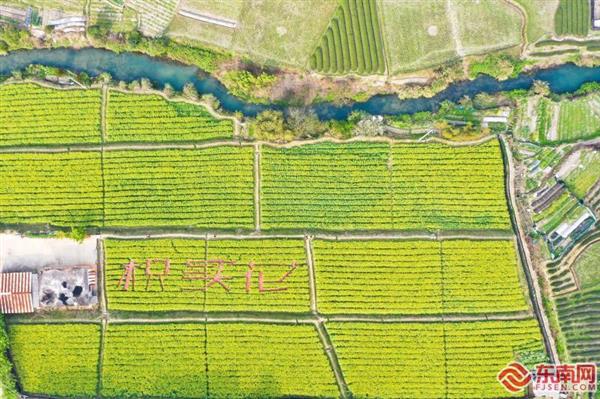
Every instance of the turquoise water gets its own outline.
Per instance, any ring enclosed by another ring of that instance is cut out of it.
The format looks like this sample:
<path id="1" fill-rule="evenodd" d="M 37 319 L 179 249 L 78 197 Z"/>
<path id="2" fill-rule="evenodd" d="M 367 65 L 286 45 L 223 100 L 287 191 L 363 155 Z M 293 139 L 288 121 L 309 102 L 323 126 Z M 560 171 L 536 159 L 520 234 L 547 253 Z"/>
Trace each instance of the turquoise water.
<path id="1" fill-rule="evenodd" d="M 218 99 L 225 110 L 232 112 L 240 112 L 247 116 L 253 116 L 266 109 L 284 110 L 282 106 L 249 103 L 229 94 L 226 88 L 217 80 L 195 67 L 135 53 L 117 53 L 106 50 L 90 48 L 78 49 L 61 48 L 49 49 L 19 50 L 0 57 L 0 75 L 8 75 L 14 70 L 22 70 L 32 63 L 71 70 L 78 73 L 85 72 L 93 77 L 103 72 L 108 72 L 117 80 L 129 81 L 147 78 L 158 88 L 162 88 L 167 83 L 179 91 L 187 82 L 191 82 L 201 94 L 212 94 Z M 379 115 L 393 115 L 410 114 L 422 111 L 435 111 L 441 102 L 448 100 L 456 102 L 464 96 L 472 97 L 479 93 L 489 93 L 517 89 L 529 89 L 535 80 L 540 80 L 548 83 L 553 92 L 562 93 L 575 91 L 585 82 L 600 82 L 600 67 L 582 67 L 571 64 L 564 64 L 557 67 L 538 71 L 531 74 L 523 74 L 513 79 L 499 81 L 487 76 L 482 76 L 472 81 L 463 81 L 454 83 L 434 97 L 401 100 L 395 95 L 377 95 L 364 102 L 359 102 L 344 106 L 326 102 L 313 105 L 312 109 L 323 119 L 333 119 L 344 120 L 353 110 L 360 110 Z"/>

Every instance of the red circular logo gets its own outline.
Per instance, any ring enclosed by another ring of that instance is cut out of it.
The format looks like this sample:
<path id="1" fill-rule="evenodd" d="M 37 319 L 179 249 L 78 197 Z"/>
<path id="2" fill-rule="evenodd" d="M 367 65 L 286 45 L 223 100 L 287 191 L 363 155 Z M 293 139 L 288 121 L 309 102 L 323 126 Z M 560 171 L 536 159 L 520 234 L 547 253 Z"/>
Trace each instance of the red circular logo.
<path id="1" fill-rule="evenodd" d="M 531 373 L 521 364 L 517 362 L 512 362 L 505 367 L 497 376 L 498 381 L 504 386 L 507 391 L 514 393 L 520 391 L 529 384 L 532 379 Z"/>

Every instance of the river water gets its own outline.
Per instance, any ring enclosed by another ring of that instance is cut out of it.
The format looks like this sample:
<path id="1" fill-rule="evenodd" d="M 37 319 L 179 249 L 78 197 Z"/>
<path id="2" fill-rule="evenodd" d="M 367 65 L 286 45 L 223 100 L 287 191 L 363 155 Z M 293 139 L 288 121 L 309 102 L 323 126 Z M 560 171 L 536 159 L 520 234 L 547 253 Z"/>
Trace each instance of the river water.
<path id="1" fill-rule="evenodd" d="M 93 77 L 103 72 L 109 72 L 115 79 L 128 82 L 144 78 L 149 79 L 155 87 L 162 88 L 167 83 L 177 90 L 181 90 L 187 82 L 191 82 L 201 94 L 212 94 L 219 100 L 223 109 L 232 112 L 240 112 L 247 116 L 253 116 L 266 109 L 283 109 L 281 105 L 258 104 L 246 102 L 228 93 L 227 89 L 217 80 L 195 67 L 135 53 L 117 53 L 106 50 L 90 48 L 78 49 L 59 48 L 51 49 L 18 50 L 0 57 L 0 75 L 8 75 L 14 70 L 21 70 L 32 64 L 37 64 L 67 69 L 78 73 L 85 72 Z M 488 76 L 481 76 L 474 80 L 453 83 L 446 89 L 431 98 L 401 99 L 393 95 L 376 95 L 365 101 L 342 106 L 327 102 L 314 104 L 312 108 L 321 119 L 333 119 L 344 120 L 353 110 L 361 110 L 376 115 L 391 115 L 410 114 L 422 111 L 435 111 L 444 100 L 457 101 L 464 96 L 471 97 L 479 93 L 491 93 L 516 89 L 529 89 L 535 79 L 547 82 L 554 93 L 562 93 L 575 91 L 585 82 L 600 81 L 600 67 L 582 67 L 571 64 L 564 64 L 557 67 L 520 75 L 516 78 L 500 81 Z"/>

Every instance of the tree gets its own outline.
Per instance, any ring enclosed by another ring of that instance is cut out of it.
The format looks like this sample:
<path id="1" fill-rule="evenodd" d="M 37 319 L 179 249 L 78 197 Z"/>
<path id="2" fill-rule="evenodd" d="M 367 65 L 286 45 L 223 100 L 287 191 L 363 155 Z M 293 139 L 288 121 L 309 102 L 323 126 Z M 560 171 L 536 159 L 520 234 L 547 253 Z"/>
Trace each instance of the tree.
<path id="1" fill-rule="evenodd" d="M 548 83 L 543 81 L 535 80 L 531 89 L 535 94 L 544 96 L 548 96 L 550 93 L 550 89 Z"/>
<path id="2" fill-rule="evenodd" d="M 283 112 L 268 110 L 257 115 L 255 119 L 251 123 L 250 131 L 252 136 L 259 140 L 272 141 L 290 141 L 293 137 L 293 133 L 287 129 L 284 120 Z"/>
<path id="3" fill-rule="evenodd" d="M 286 120 L 290 130 L 295 133 L 296 138 L 313 138 L 322 136 L 327 130 L 327 125 L 321 121 L 313 110 L 298 108 L 291 108 L 288 112 Z"/>

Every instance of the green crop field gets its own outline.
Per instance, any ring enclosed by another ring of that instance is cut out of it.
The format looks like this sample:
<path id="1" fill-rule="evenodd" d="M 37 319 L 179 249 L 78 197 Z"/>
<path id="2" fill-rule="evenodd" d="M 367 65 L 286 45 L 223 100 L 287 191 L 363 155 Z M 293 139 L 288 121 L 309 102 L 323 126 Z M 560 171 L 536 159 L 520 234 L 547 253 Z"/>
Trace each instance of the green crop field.
<path id="1" fill-rule="evenodd" d="M 106 141 L 112 142 L 198 141 L 203 140 L 230 139 L 233 135 L 233 122 L 229 119 L 217 119 L 201 106 L 184 102 L 168 101 L 158 95 L 146 95 L 128 94 L 111 91 L 109 98 Z"/>
<path id="2" fill-rule="evenodd" d="M 387 313 L 418 314 L 479 313 L 526 310 L 527 306 L 517 273 L 518 266 L 513 241 L 338 241 L 317 241 L 313 243 L 316 270 L 318 309 L 323 313 L 366 313 L 383 314 Z"/>
<path id="3" fill-rule="evenodd" d="M 582 200 L 589 191 L 600 179 L 600 152 L 593 150 L 580 150 L 578 157 L 578 166 L 565 177 L 564 180 L 567 185 L 576 197 Z"/>
<path id="4" fill-rule="evenodd" d="M 557 141 L 572 141 L 590 138 L 600 135 L 600 96 L 596 94 L 572 100 L 561 101 L 560 105 L 560 109 Z"/>
<path id="5" fill-rule="evenodd" d="M 100 153 L 69 152 L 69 153 L 30 154 L 24 153 L 8 153 L 0 154 L 0 212 L 0 222 L 10 224 L 43 224 L 48 223 L 60 226 L 99 226 L 102 222 L 102 195 Z"/>
<path id="6" fill-rule="evenodd" d="M 577 275 L 581 288 L 587 288 L 600 287 L 600 242 L 590 245 L 577 259 L 574 265 L 572 266 Z"/>
<path id="7" fill-rule="evenodd" d="M 109 308 L 116 310 L 156 311 L 265 311 L 304 312 L 309 310 L 309 289 L 307 263 L 303 240 L 259 240 L 166 240 L 105 240 L 106 264 L 106 276 Z M 167 257 L 171 263 L 171 273 L 164 280 L 164 289 L 156 276 L 148 280 L 144 274 L 145 259 L 163 259 L 152 267 L 159 273 L 164 269 L 164 261 Z M 127 291 L 117 285 L 123 273 L 123 266 L 131 259 L 136 262 L 136 285 Z M 218 272 L 219 264 L 202 265 L 199 270 L 185 263 L 191 260 L 201 261 L 208 260 L 232 261 L 236 264 L 225 264 L 222 273 L 224 278 L 223 285 L 217 283 L 212 286 L 207 286 Z M 298 265 L 282 282 L 276 282 L 288 272 L 293 261 Z M 260 273 L 265 281 L 262 292 L 258 286 Z M 247 277 L 250 262 L 255 262 L 255 270 Z M 276 288 L 286 290 L 268 291 Z"/>
<path id="8" fill-rule="evenodd" d="M 311 326 L 300 326 L 256 324 L 207 324 L 207 346 L 209 390 L 211 397 L 232 399 L 253 397 L 270 398 L 295 397 L 339 397 L 338 391 L 333 374 L 315 328 Z"/>
<path id="9" fill-rule="evenodd" d="M 383 43 L 380 26 L 376 0 L 342 0 L 341 5 L 337 10 L 323 36 L 319 45 L 310 59 L 310 67 L 315 70 L 328 73 L 341 73 L 356 72 L 360 74 L 369 73 L 385 73 L 385 65 Z"/>
<path id="10" fill-rule="evenodd" d="M 113 226 L 134 227 L 165 226 L 192 226 L 208 228 L 253 228 L 253 156 L 251 147 L 231 147 L 225 146 L 194 150 L 126 151 L 113 151 L 104 153 L 105 207 L 105 224 Z"/>
<path id="11" fill-rule="evenodd" d="M 25 325 L 9 325 L 8 332 L 10 343 L 10 351 L 21 386 L 25 392 L 35 394 L 42 394 L 51 396 L 89 398 L 96 397 L 96 393 L 98 377 L 97 369 L 100 341 L 100 329 L 98 325 L 86 324 L 65 324 L 59 325 L 45 324 Z"/>
<path id="12" fill-rule="evenodd" d="M 556 34 L 560 36 L 565 35 L 585 36 L 588 34 L 590 27 L 590 2 L 587 0 L 561 0 L 555 14 L 555 28 Z"/>
<path id="13" fill-rule="evenodd" d="M 207 385 L 206 376 L 206 358 L 205 353 L 206 329 L 204 324 L 161 324 L 147 325 L 135 324 L 117 324 L 109 325 L 105 338 L 102 374 L 102 396 L 114 398 L 136 397 L 193 398 L 205 398 Z"/>
<path id="14" fill-rule="evenodd" d="M 522 21 L 518 13 L 508 4 L 501 0 L 476 1 L 468 0 L 450 0 L 456 12 L 458 25 L 458 32 L 462 49 L 465 54 L 479 54 L 499 49 L 515 46 L 521 43 L 520 33 Z"/>
<path id="15" fill-rule="evenodd" d="M 523 7 L 527 15 L 527 37 L 529 42 L 534 42 L 544 37 L 552 35 L 554 32 L 554 13 L 560 0 L 516 0 L 516 2 Z"/>
<path id="16" fill-rule="evenodd" d="M 556 303 L 561 330 L 566 339 L 567 345 L 567 350 L 570 360 L 574 362 L 589 362 L 596 361 L 600 356 L 600 347 L 598 343 L 600 340 L 600 329 L 597 327 L 600 322 L 600 316 L 597 311 L 600 304 L 600 285 L 597 283 L 590 288 L 584 289 L 555 299 Z"/>
<path id="17" fill-rule="evenodd" d="M 447 11 L 446 0 L 435 0 L 424 2 L 402 2 L 394 0 L 381 0 L 383 28 L 390 60 L 390 69 L 394 72 L 416 70 L 441 64 L 457 56 L 454 43 L 450 38 L 451 34 L 450 24 L 447 17 Z"/>
<path id="18" fill-rule="evenodd" d="M 540 342 L 541 337 L 537 324 L 533 319 L 525 321 L 499 321 L 489 322 L 382 324 L 354 323 L 329 323 L 327 327 L 337 352 L 339 361 L 352 394 L 357 397 L 429 399 L 434 398 L 479 399 L 505 397 L 509 396 L 496 379 L 497 372 L 515 358 L 514 349 L 520 345 Z"/>
<path id="19" fill-rule="evenodd" d="M 9 84 L 11 85 L 0 85 L 0 146 L 35 145 L 100 143 L 100 119 L 101 99 L 100 90 L 59 90 L 42 87 L 34 84 Z"/>
<path id="20" fill-rule="evenodd" d="M 494 141 L 474 147 L 453 147 L 437 144 L 400 144 L 391 146 L 381 143 L 320 144 L 284 149 L 264 148 L 262 153 L 261 176 L 262 226 L 266 229 L 312 228 L 327 230 L 360 229 L 510 229 L 504 189 L 503 163 L 498 143 Z"/>
<path id="21" fill-rule="evenodd" d="M 58 10 L 74 15 L 83 15 L 85 4 L 85 0 L 8 0 L 7 3 L 13 4 L 18 6 L 23 7 L 31 6 L 40 10 Z"/>

